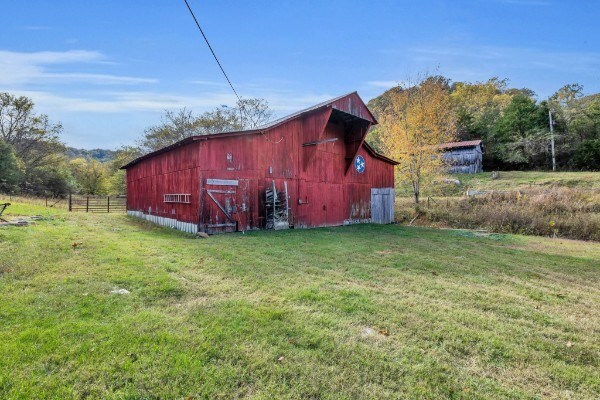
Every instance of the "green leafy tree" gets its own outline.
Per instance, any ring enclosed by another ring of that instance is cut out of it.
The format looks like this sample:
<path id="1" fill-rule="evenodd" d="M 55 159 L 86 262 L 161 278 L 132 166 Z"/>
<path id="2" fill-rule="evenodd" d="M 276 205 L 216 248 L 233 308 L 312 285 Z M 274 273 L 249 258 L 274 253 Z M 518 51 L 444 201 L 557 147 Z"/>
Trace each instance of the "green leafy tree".
<path id="1" fill-rule="evenodd" d="M 40 196 L 65 197 L 68 193 L 77 189 L 76 183 L 71 173 L 67 159 L 64 157 L 57 159 L 56 163 L 50 166 L 41 167 L 35 170 L 30 174 L 30 178 L 22 187 L 21 191 L 30 194 Z"/>
<path id="2" fill-rule="evenodd" d="M 543 163 L 547 153 L 549 144 L 549 135 L 547 125 L 547 109 L 537 104 L 532 98 L 525 94 L 518 92 L 512 99 L 495 125 L 492 137 L 493 145 L 489 156 L 496 157 L 499 161 L 514 167 L 519 167 L 529 164 Z"/>
<path id="3" fill-rule="evenodd" d="M 49 181 L 49 174 L 48 170 L 52 170 L 61 163 L 64 156 L 65 146 L 59 141 L 59 136 L 62 131 L 62 125 L 52 123 L 47 115 L 35 113 L 33 100 L 23 96 L 19 97 L 6 93 L 0 93 L 0 139 L 11 146 L 22 170 L 23 174 L 20 184 L 21 191 L 31 194 L 41 194 L 55 190 L 56 185 Z M 66 180 L 60 186 L 69 185 Z M 51 183 L 52 187 L 45 187 L 46 183 Z M 54 176 L 52 182 L 57 178 L 60 174 Z"/>
<path id="4" fill-rule="evenodd" d="M 564 122 L 564 127 L 568 129 L 570 124 L 580 111 L 580 104 L 579 100 L 583 97 L 583 86 L 577 83 L 565 85 L 552 95 L 549 100 L 549 107 L 552 112 L 555 113 L 555 118 Z"/>
<path id="5" fill-rule="evenodd" d="M 98 195 L 106 194 L 108 191 L 107 185 L 108 171 L 106 165 L 105 165 L 94 159 L 90 159 L 76 158 L 78 159 L 71 160 L 69 164 L 71 172 L 76 182 L 78 190 L 81 194 Z"/>
<path id="6" fill-rule="evenodd" d="M 266 101 L 262 99 L 242 99 L 233 107 L 222 106 L 198 116 L 193 115 L 192 111 L 184 108 L 176 112 L 166 111 L 160 124 L 148 128 L 139 142 L 140 149 L 145 152 L 150 152 L 162 148 L 191 136 L 210 134 L 247 129 L 253 129 L 265 123 L 273 116 Z"/>
<path id="7" fill-rule="evenodd" d="M 124 146 L 115 152 L 113 160 L 108 165 L 110 177 L 108 179 L 108 190 L 110 194 L 117 195 L 121 195 L 126 194 L 126 171 L 119 169 L 123 166 L 132 161 L 136 158 L 142 155 L 142 153 L 138 147 L 130 146 Z"/>
<path id="8" fill-rule="evenodd" d="M 11 146 L 0 139 L 0 192 L 11 193 L 15 191 L 22 179 L 22 172 L 17 159 Z"/>
<path id="9" fill-rule="evenodd" d="M 62 131 L 62 124 L 52 124 L 47 115 L 39 115 L 34 113 L 34 102 L 25 96 L 17 97 L 8 93 L 0 93 L 0 139 L 12 146 L 16 155 L 23 163 L 26 173 L 34 169 L 53 164 L 56 160 L 56 156 L 64 153 L 64 145 L 59 141 L 59 136 Z"/>
<path id="10" fill-rule="evenodd" d="M 585 140 L 580 143 L 575 152 L 573 159 L 573 163 L 576 168 L 584 169 L 589 170 L 600 170 L 600 139 L 591 139 L 589 140 Z"/>

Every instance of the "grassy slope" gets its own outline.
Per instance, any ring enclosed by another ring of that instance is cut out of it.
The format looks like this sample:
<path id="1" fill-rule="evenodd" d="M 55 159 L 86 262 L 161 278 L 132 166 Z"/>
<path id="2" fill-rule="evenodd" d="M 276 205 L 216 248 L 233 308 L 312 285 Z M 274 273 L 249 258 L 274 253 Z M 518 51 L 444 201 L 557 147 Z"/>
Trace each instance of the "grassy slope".
<path id="1" fill-rule="evenodd" d="M 499 171 L 499 179 L 493 180 L 491 178 L 492 172 L 486 172 L 478 174 L 465 174 L 455 175 L 462 183 L 462 187 L 480 190 L 513 190 L 546 187 L 564 187 L 590 189 L 600 189 L 600 172 L 560 172 L 522 171 Z"/>
<path id="2" fill-rule="evenodd" d="M 415 224 L 427 226 L 444 226 L 488 229 L 495 232 L 512 233 L 521 233 L 551 236 L 554 229 L 559 237 L 600 241 L 600 172 L 558 172 L 520 171 L 501 171 L 498 179 L 492 180 L 489 172 L 470 175 L 462 174 L 453 176 L 461 181 L 461 185 L 439 182 L 424 189 L 418 219 Z M 408 185 L 397 185 L 396 212 L 397 222 L 410 222 L 416 215 L 415 207 Z M 492 195 L 480 196 L 476 198 L 466 198 L 465 193 L 468 189 L 496 192 Z M 432 196 L 434 201 L 428 202 L 427 195 Z"/>
<path id="3" fill-rule="evenodd" d="M 52 218 L 24 228 L 0 228 L 0 398 L 215 398 L 247 397 L 256 398 L 599 398 L 600 394 L 600 244 L 500 235 L 478 237 L 469 232 L 393 226 L 358 226 L 311 230 L 221 235 L 203 241 L 119 215 L 70 214 L 54 209 Z M 45 208 L 14 205 L 12 213 L 48 214 Z M 114 288 L 127 288 L 131 295 L 109 294 Z M 364 328 L 371 327 L 377 333 L 365 336 Z"/>
<path id="4" fill-rule="evenodd" d="M 424 188 L 422 197 L 430 196 L 463 196 L 467 189 L 484 190 L 525 190 L 533 188 L 550 188 L 563 187 L 600 190 L 600 172 L 559 172 L 529 171 L 500 171 L 498 179 L 492 180 L 492 172 L 486 172 L 475 174 L 455 174 L 450 177 L 461 180 L 461 185 L 457 186 L 453 184 L 439 182 Z M 412 192 L 409 184 L 397 182 L 396 193 L 399 198 L 412 198 Z"/>

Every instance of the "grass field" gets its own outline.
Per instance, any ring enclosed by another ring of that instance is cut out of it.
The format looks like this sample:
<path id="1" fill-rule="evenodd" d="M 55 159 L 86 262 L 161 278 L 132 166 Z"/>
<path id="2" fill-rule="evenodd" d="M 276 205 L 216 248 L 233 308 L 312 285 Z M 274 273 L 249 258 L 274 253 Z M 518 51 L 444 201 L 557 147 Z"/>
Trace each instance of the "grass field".
<path id="1" fill-rule="evenodd" d="M 555 172 L 533 171 L 500 171 L 498 179 L 492 179 L 492 172 L 487 172 L 476 174 L 465 174 L 455 175 L 462 183 L 466 187 L 478 190 L 513 190 L 537 188 L 562 187 L 589 189 L 600 189 L 600 172 Z"/>
<path id="2" fill-rule="evenodd" d="M 411 221 L 418 215 L 415 223 L 422 226 L 482 229 L 500 233 L 515 233 L 600 241 L 600 172 L 574 172 L 500 171 L 498 179 L 492 179 L 492 173 L 487 173 L 454 175 L 462 184 L 457 185 L 438 179 L 436 183 L 426 188 L 421 203 L 417 209 L 406 185 L 398 185 L 397 190 L 396 208 L 397 220 L 401 222 Z M 470 197 L 465 194 L 468 189 L 485 193 Z"/>
<path id="3" fill-rule="evenodd" d="M 57 399 L 80 398 L 136 399 L 181 398 L 332 398 L 429 398 L 433 399 L 548 398 L 598 399 L 600 395 L 600 244 L 509 235 L 484 235 L 469 231 L 367 225 L 322 229 L 220 235 L 201 240 L 121 215 L 74 214 L 33 205 L 14 204 L 9 210 L 14 214 L 41 214 L 47 218 L 28 227 L 0 227 L 0 399 Z M 112 294 L 114 289 L 127 289 L 131 294 Z"/>

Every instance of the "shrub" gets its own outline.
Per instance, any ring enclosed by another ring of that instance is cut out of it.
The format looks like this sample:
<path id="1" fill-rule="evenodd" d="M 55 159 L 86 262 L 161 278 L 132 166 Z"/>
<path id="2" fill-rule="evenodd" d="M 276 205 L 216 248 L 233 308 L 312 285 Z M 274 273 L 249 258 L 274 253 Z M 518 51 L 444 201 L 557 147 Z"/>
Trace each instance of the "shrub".
<path id="1" fill-rule="evenodd" d="M 582 141 L 576 150 L 573 158 L 573 162 L 575 167 L 588 170 L 600 170 L 600 139 L 593 140 L 588 140 Z"/>

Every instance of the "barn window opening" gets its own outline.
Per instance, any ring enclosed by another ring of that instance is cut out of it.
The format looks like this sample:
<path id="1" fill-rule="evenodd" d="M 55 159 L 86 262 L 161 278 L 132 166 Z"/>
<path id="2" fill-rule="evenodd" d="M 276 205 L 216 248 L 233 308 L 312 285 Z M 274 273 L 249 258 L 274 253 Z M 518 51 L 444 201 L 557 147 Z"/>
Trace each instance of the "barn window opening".
<path id="1" fill-rule="evenodd" d="M 164 202 L 167 203 L 180 203 L 189 204 L 190 202 L 190 194 L 164 194 Z"/>

